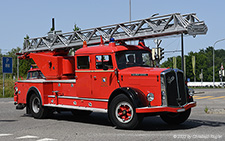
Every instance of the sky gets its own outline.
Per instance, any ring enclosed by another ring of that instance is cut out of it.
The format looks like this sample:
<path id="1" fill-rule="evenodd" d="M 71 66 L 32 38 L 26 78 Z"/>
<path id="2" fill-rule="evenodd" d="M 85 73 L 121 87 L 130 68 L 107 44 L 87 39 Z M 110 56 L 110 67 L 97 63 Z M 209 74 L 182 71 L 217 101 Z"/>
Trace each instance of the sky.
<path id="1" fill-rule="evenodd" d="M 28 35 L 32 38 L 42 36 L 46 36 L 51 27 L 51 19 L 55 17 L 55 22 L 56 30 L 61 30 L 64 32 L 71 32 L 73 28 L 74 24 L 76 24 L 82 29 L 86 29 L 108 25 L 129 21 L 129 0 L 54 0 L 40 0 L 36 1 L 30 0 L 1 0 L 0 11 L 0 47 L 3 54 L 12 49 L 18 47 L 22 48 L 24 36 Z M 204 49 L 214 44 L 218 40 L 225 38 L 225 0 L 145 0 L 131 0 L 131 16 L 132 20 L 143 19 L 147 18 L 156 13 L 160 15 L 176 13 L 186 14 L 191 13 L 196 13 L 198 18 L 206 23 L 208 27 L 208 31 L 206 35 L 200 35 L 195 38 L 191 36 L 185 36 L 184 41 L 184 52 L 186 56 L 190 51 L 197 52 L 201 49 Z M 166 51 L 180 50 L 180 37 L 168 38 L 163 39 L 161 46 Z M 225 41 L 217 43 L 215 49 L 225 49 Z M 180 55 L 182 53 L 179 52 L 175 53 L 165 53 L 165 59 L 169 57 Z M 152 47 L 156 47 L 152 39 L 148 39 L 145 45 Z"/>

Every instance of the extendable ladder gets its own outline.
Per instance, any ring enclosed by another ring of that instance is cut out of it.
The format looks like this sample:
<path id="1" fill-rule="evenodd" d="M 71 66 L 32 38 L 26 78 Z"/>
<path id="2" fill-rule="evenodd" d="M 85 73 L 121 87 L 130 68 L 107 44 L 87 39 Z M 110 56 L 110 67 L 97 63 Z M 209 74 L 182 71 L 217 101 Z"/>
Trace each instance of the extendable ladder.
<path id="1" fill-rule="evenodd" d="M 160 16 L 156 16 L 144 19 L 127 22 L 105 26 L 94 28 L 65 33 L 58 33 L 55 31 L 49 32 L 48 36 L 28 39 L 24 41 L 23 53 L 28 52 L 35 52 L 59 49 L 64 48 L 79 48 L 83 45 L 83 41 L 87 41 L 87 45 L 95 45 L 100 43 L 100 35 L 105 42 L 109 42 L 110 38 L 114 38 L 117 41 L 125 41 L 142 39 L 159 37 L 166 36 L 182 34 L 190 35 L 194 36 L 202 34 L 206 34 L 208 29 L 204 21 L 200 21 L 197 17 L 195 13 L 181 15 L 180 13 L 171 14 Z"/>

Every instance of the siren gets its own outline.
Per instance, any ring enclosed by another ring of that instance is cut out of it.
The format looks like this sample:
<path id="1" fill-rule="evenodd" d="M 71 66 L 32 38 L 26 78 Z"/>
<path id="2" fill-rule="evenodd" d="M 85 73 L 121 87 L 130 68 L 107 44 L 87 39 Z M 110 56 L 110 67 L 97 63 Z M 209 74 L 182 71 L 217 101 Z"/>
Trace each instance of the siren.
<path id="1" fill-rule="evenodd" d="M 109 47 L 115 47 L 116 46 L 115 41 L 115 39 L 114 38 L 110 38 L 109 45 Z"/>

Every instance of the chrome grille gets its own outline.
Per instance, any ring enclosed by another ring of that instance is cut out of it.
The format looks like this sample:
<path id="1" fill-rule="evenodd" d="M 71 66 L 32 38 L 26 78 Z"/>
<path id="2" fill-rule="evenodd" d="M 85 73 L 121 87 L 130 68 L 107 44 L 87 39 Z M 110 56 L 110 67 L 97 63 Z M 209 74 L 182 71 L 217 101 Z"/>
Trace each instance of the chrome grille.
<path id="1" fill-rule="evenodd" d="M 164 87 L 167 100 L 167 106 L 181 106 L 187 103 L 187 95 L 185 89 L 184 79 L 183 72 L 179 70 L 175 69 L 169 69 L 161 73 L 161 77 L 165 79 L 161 79 L 161 81 L 164 81 L 165 87 Z"/>

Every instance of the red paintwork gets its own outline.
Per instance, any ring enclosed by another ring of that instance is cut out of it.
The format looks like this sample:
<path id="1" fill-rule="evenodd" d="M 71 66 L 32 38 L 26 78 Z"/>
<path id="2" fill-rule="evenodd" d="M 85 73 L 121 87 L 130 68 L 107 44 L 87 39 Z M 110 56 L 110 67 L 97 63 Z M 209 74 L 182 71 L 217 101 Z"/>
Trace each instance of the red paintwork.
<path id="1" fill-rule="evenodd" d="M 150 113 L 165 112 L 169 112 L 178 113 L 177 109 L 178 110 L 181 109 L 185 109 L 185 111 L 191 108 L 196 106 L 196 102 L 192 102 L 194 103 L 190 103 L 186 105 L 183 107 L 176 108 L 174 107 L 148 107 L 140 108 L 136 108 L 136 113 Z"/>
<path id="2" fill-rule="evenodd" d="M 148 93 L 152 93 L 155 94 L 155 98 L 154 99 L 151 103 L 151 106 L 161 106 L 161 88 L 160 77 L 160 73 L 165 70 L 167 69 L 163 68 L 151 68 L 135 67 L 131 67 L 133 68 L 128 68 L 120 71 L 120 73 L 123 77 L 123 82 L 121 79 L 121 85 L 125 87 L 133 87 L 137 88 L 143 92 L 146 96 Z M 130 77 L 132 73 L 133 74 L 138 74 L 136 73 L 141 73 L 148 74 L 148 76 L 134 76 Z M 157 81 L 157 77 L 158 75 L 158 79 Z"/>
<path id="3" fill-rule="evenodd" d="M 14 94 L 14 101 L 19 104 L 20 103 L 26 104 L 28 91 L 33 86 L 40 94 L 43 105 L 50 104 L 57 105 L 87 107 L 104 109 L 108 109 L 108 100 L 113 92 L 115 90 L 120 87 L 114 70 L 118 68 L 116 61 L 115 53 L 119 51 L 130 50 L 145 50 L 150 52 L 151 51 L 148 47 L 130 45 L 124 46 L 113 43 L 109 43 L 109 45 L 102 44 L 95 47 L 87 47 L 86 44 L 80 49 L 75 52 L 75 56 L 68 56 L 68 50 L 62 50 L 50 52 L 25 53 L 19 59 L 27 59 L 32 58 L 39 68 L 46 78 L 45 80 L 21 80 L 15 83 L 15 87 L 18 87 L 19 91 Z M 166 111 L 176 112 L 177 109 L 168 107 L 160 108 L 157 106 L 161 106 L 161 94 L 160 73 L 167 68 L 132 67 L 127 69 L 118 70 L 118 74 L 121 87 L 128 87 L 140 90 L 144 95 L 144 100 L 147 101 L 145 96 L 149 93 L 154 93 L 155 99 L 150 103 L 152 107 L 150 108 L 137 108 L 137 113 L 159 112 Z M 107 70 L 100 69 L 96 69 L 96 55 L 111 55 L 113 66 L 114 67 Z M 90 64 L 90 69 L 77 69 L 77 56 L 89 56 Z M 137 74 L 142 73 L 147 74 L 147 76 L 131 76 L 131 74 Z M 193 106 L 187 106 L 185 109 L 191 108 Z"/>
<path id="4" fill-rule="evenodd" d="M 130 50 L 145 50 L 152 51 L 149 48 L 140 46 L 128 45 L 127 46 L 115 45 L 115 43 L 109 43 L 109 45 L 102 45 L 93 47 L 83 48 L 80 49 L 75 52 L 75 55 L 91 54 L 104 54 L 105 56 L 105 53 L 114 53 L 119 51 Z"/>
<path id="5" fill-rule="evenodd" d="M 38 67 L 42 72 L 46 78 L 47 79 L 69 79 L 74 78 L 74 56 L 56 56 L 52 53 L 31 53 L 30 52 L 29 57 L 32 58 L 37 65 Z"/>

